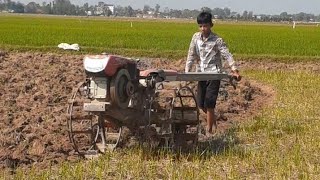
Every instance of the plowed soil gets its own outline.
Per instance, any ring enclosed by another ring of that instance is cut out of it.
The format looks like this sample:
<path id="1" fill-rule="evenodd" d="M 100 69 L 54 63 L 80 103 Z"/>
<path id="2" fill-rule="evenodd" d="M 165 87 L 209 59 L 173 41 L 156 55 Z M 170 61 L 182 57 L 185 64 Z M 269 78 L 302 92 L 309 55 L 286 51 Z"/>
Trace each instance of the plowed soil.
<path id="1" fill-rule="evenodd" d="M 72 90 L 77 84 L 85 79 L 85 75 L 82 64 L 82 60 L 83 56 L 77 55 L 68 55 L 33 53 L 8 53 L 0 51 L 0 164 L 0 169 L 9 168 L 14 169 L 18 167 L 30 167 L 35 164 L 38 167 L 45 168 L 64 161 L 72 161 L 78 159 L 68 138 L 66 116 L 67 102 L 71 95 Z M 217 114 L 219 122 L 219 131 L 222 132 L 229 127 L 235 121 L 240 121 L 245 120 L 257 114 L 262 107 L 271 102 L 275 92 L 271 88 L 244 78 L 239 82 L 237 90 L 225 83 L 221 84 L 221 90 L 217 105 Z M 183 71 L 184 67 L 184 60 L 174 62 L 166 60 L 153 59 L 149 61 L 143 60 L 139 63 L 141 68 L 149 68 L 153 67 Z M 205 116 L 202 112 L 201 116 L 202 120 Z M 243 68 L 248 65 L 242 63 Z"/>

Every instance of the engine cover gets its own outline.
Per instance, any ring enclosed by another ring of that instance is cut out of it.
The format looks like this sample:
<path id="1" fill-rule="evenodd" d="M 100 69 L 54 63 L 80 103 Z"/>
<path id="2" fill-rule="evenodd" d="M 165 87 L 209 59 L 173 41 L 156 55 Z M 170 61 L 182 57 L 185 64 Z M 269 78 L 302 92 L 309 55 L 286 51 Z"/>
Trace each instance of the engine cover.
<path id="1" fill-rule="evenodd" d="M 111 77 L 115 75 L 118 69 L 123 68 L 128 69 L 130 74 L 130 75 L 135 76 L 136 72 L 136 62 L 133 60 L 127 58 L 111 55 L 89 55 L 85 57 L 83 62 L 86 73 L 92 74 L 95 76 L 106 76 Z"/>

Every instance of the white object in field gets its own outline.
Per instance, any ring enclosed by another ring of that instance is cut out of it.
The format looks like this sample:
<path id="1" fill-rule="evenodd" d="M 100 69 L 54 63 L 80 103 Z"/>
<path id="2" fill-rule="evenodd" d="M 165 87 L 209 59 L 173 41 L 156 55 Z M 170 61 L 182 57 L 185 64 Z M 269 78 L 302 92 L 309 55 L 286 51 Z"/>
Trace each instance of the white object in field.
<path id="1" fill-rule="evenodd" d="M 296 26 L 296 22 L 294 21 L 293 21 L 293 28 L 294 30 Z"/>
<path id="2" fill-rule="evenodd" d="M 72 45 L 65 43 L 61 43 L 57 46 L 60 48 L 66 50 L 74 50 L 79 51 L 80 49 L 79 45 L 77 44 L 70 44 Z"/>

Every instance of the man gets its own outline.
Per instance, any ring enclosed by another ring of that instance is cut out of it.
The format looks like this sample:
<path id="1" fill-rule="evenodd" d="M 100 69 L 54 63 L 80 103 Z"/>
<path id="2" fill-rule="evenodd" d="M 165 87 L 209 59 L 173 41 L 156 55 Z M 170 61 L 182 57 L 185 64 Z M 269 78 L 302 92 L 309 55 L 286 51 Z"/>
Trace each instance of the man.
<path id="1" fill-rule="evenodd" d="M 190 72 L 192 66 L 195 60 L 200 62 L 200 68 L 201 72 L 214 72 L 219 73 L 222 69 L 222 59 L 228 62 L 229 66 L 230 66 L 232 75 L 238 79 L 240 79 L 239 71 L 238 71 L 234 60 L 232 55 L 229 51 L 225 43 L 222 38 L 218 37 L 218 35 L 212 32 L 211 29 L 213 26 L 212 19 L 212 15 L 207 12 L 203 12 L 198 15 L 197 20 L 199 27 L 199 32 L 195 33 L 192 38 L 189 49 L 186 63 L 185 72 Z M 199 108 L 201 108 L 207 115 L 207 124 L 206 131 L 209 135 L 213 133 L 213 125 L 216 131 L 217 125 L 216 120 L 214 116 L 214 111 L 219 90 L 220 84 L 220 80 L 212 80 L 208 81 L 199 81 L 198 86 L 197 99 Z"/>

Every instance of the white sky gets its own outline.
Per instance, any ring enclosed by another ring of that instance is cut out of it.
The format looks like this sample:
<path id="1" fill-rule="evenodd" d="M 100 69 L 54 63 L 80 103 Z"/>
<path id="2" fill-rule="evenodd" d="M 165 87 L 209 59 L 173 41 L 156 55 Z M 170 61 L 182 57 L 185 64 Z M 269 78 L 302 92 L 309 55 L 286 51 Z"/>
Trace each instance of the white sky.
<path id="1" fill-rule="evenodd" d="M 100 1 L 110 4 L 125 6 L 130 6 L 135 9 L 143 9 L 144 5 L 148 5 L 154 8 L 156 4 L 160 4 L 160 10 L 166 7 L 170 9 L 199 9 L 199 11 L 201 7 L 208 7 L 212 9 L 216 7 L 222 8 L 226 7 L 241 14 L 245 10 L 252 11 L 256 14 L 279 14 L 282 12 L 287 12 L 290 14 L 295 14 L 300 12 L 311 13 L 318 15 L 320 14 L 320 0 L 70 0 L 72 4 L 77 4 L 82 5 L 87 2 L 90 4 L 96 4 Z M 22 3 L 26 4 L 32 1 L 39 3 L 41 3 L 44 1 L 48 2 L 51 0 L 12 0 L 17 2 L 18 1 Z"/>

